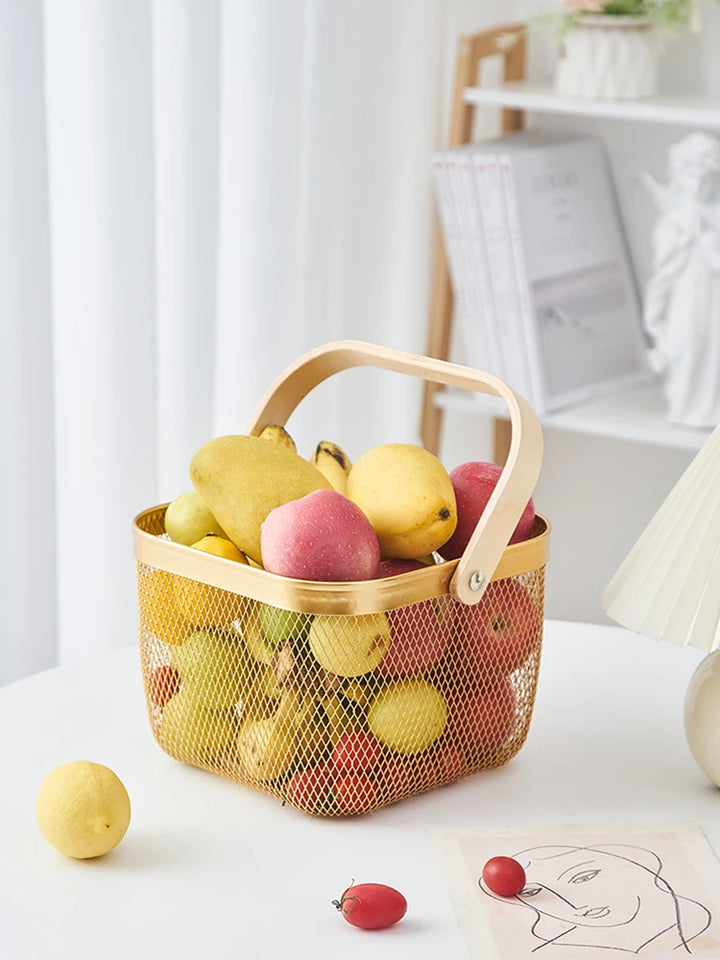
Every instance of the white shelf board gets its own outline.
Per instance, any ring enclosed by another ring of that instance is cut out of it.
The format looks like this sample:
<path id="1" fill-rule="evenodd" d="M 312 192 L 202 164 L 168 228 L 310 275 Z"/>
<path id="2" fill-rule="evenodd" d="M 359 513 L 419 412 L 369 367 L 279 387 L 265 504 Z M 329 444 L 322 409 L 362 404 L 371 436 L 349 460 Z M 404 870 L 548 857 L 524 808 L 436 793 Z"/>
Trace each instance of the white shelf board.
<path id="1" fill-rule="evenodd" d="M 614 391 L 540 417 L 543 426 L 586 434 L 680 449 L 699 451 L 711 431 L 690 428 L 668 422 L 664 419 L 665 405 L 661 381 L 653 380 Z M 493 397 L 446 389 L 435 394 L 435 405 L 441 409 L 477 413 L 493 417 L 504 416 L 506 409 L 501 401 Z"/>
<path id="2" fill-rule="evenodd" d="M 531 111 L 570 114 L 716 129 L 720 129 L 720 101 L 711 99 L 699 94 L 692 96 L 680 96 L 660 95 L 629 100 L 608 100 L 574 97 L 555 93 L 551 83 L 547 81 L 514 81 L 499 86 L 479 87 L 467 87 L 464 92 L 464 101 L 471 104 L 485 104 Z"/>

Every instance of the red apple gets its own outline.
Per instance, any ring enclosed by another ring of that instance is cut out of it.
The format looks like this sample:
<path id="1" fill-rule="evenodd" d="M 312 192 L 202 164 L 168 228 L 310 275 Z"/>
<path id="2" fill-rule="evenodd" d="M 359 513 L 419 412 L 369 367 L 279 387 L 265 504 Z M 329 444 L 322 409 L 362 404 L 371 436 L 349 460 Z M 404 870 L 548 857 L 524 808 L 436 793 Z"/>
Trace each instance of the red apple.
<path id="1" fill-rule="evenodd" d="M 448 718 L 442 746 L 452 747 L 473 760 L 492 760 L 510 739 L 517 721 L 517 706 L 515 693 L 509 680 L 505 679 L 493 686 L 466 694 L 458 691 L 454 697 L 448 699 Z"/>
<path id="2" fill-rule="evenodd" d="M 337 811 L 342 814 L 358 814 L 367 812 L 375 808 L 378 802 L 379 794 L 378 786 L 372 778 L 365 774 L 349 774 L 339 778 L 334 782 L 332 790 Z"/>
<path id="3" fill-rule="evenodd" d="M 415 559 L 409 559 L 389 558 L 381 561 L 379 567 L 378 578 L 386 578 L 414 571 L 414 570 L 427 568 L 427 564 Z"/>
<path id="4" fill-rule="evenodd" d="M 371 733 L 364 731 L 354 731 L 342 735 L 338 740 L 333 750 L 331 758 L 336 773 L 340 775 L 371 772 L 380 761 L 382 750 L 379 740 Z"/>
<path id="5" fill-rule="evenodd" d="M 178 672 L 174 667 L 167 665 L 156 667 L 152 672 L 148 682 L 148 694 L 151 702 L 159 706 L 164 706 L 177 692 L 180 687 L 180 676 Z"/>
<path id="6" fill-rule="evenodd" d="M 392 641 L 389 650 L 374 672 L 378 675 L 400 677 L 412 676 L 431 669 L 442 657 L 452 638 L 455 624 L 455 604 L 446 597 L 432 599 L 387 611 Z"/>
<path id="7" fill-rule="evenodd" d="M 389 753 L 384 755 L 375 772 L 375 778 L 378 785 L 380 797 L 385 801 L 399 799 L 413 792 L 415 788 L 415 774 L 413 758 L 406 757 L 398 754 Z"/>
<path id="8" fill-rule="evenodd" d="M 449 744 L 438 746 L 437 750 L 432 758 L 432 765 L 436 780 L 440 784 L 447 784 L 461 777 L 467 768 L 467 764 L 464 752 L 456 745 Z"/>
<path id="9" fill-rule="evenodd" d="M 330 764 L 325 763 L 313 768 L 296 772 L 289 780 L 286 789 L 286 801 L 301 810 L 310 813 L 319 813 L 328 809 L 332 801 L 331 793 L 333 780 L 333 769 Z"/>
<path id="10" fill-rule="evenodd" d="M 505 676 L 522 665 L 537 647 L 541 639 L 542 623 L 539 608 L 529 593 L 518 580 L 504 579 L 490 582 L 479 603 L 473 606 L 464 606 L 458 613 L 459 655 L 469 666 L 481 670 L 489 680 L 496 676 Z"/>
<path id="11" fill-rule="evenodd" d="M 502 472 L 502 468 L 494 463 L 482 461 L 471 461 L 460 465 L 450 472 L 450 476 L 456 496 L 458 521 L 453 536 L 439 549 L 445 560 L 455 559 L 462 555 L 472 535 Z M 534 502 L 530 498 L 509 542 L 514 543 L 527 539 L 531 536 L 535 515 Z"/>

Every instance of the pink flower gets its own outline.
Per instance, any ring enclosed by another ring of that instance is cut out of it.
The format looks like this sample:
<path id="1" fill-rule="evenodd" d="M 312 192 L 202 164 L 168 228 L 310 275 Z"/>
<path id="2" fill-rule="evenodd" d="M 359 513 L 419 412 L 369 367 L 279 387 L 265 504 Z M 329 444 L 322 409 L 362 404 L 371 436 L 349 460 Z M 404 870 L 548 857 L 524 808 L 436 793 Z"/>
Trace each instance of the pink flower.
<path id="1" fill-rule="evenodd" d="M 602 13 L 607 0 L 565 0 L 565 10 L 569 13 Z"/>

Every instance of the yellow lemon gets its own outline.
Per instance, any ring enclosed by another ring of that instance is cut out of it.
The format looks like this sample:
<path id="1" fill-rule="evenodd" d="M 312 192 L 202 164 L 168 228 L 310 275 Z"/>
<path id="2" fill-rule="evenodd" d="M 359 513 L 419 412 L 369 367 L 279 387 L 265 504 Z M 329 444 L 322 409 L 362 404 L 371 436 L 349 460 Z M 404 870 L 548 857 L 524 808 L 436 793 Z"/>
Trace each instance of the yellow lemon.
<path id="1" fill-rule="evenodd" d="M 114 772 L 104 765 L 87 761 L 74 761 L 55 768 L 41 783 L 36 802 L 36 817 L 39 828 L 50 844 L 68 856 L 80 859 L 102 856 L 119 844 L 127 830 L 131 814 L 129 797 L 123 784 Z"/>
<path id="2" fill-rule="evenodd" d="M 228 626 L 235 620 L 241 617 L 246 602 L 243 597 L 210 585 L 184 578 L 175 578 L 174 589 L 175 604 L 181 616 L 197 626 L 214 628 Z M 210 533 L 194 544 L 192 548 L 243 564 L 247 564 L 247 558 L 231 541 Z"/>
<path id="3" fill-rule="evenodd" d="M 174 591 L 177 577 L 170 573 L 159 569 L 146 574 L 141 574 L 138 579 L 138 594 L 141 630 L 146 630 L 165 643 L 172 645 L 181 645 L 194 628 L 182 615 L 175 606 Z"/>

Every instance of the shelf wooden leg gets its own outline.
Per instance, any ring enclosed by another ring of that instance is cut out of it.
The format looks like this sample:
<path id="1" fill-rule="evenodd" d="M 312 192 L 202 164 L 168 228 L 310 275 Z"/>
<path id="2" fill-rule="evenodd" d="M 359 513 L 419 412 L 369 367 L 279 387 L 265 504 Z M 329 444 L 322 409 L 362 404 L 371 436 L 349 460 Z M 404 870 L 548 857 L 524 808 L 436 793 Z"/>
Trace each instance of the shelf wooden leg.
<path id="1" fill-rule="evenodd" d="M 430 320 L 427 344 L 427 356 L 446 360 L 449 356 L 453 309 L 453 294 L 441 232 L 437 229 L 437 246 Z M 438 457 L 443 415 L 444 411 L 438 408 L 434 402 L 436 394 L 443 389 L 442 385 L 426 381 L 424 387 L 420 435 L 423 446 L 430 452 Z"/>
<path id="2" fill-rule="evenodd" d="M 480 61 L 486 57 L 495 56 L 499 53 L 498 39 L 505 34 L 519 32 L 523 24 L 509 24 L 474 35 L 464 35 L 460 37 L 456 67 L 455 84 L 448 143 L 450 149 L 471 140 L 473 128 L 474 106 L 465 102 L 463 94 L 465 89 L 477 82 Z M 427 356 L 444 360 L 449 359 L 451 332 L 453 317 L 453 293 L 441 230 L 438 224 L 436 231 L 436 248 L 431 309 L 427 343 Z M 438 456 L 443 422 L 444 411 L 436 406 L 435 399 L 444 386 L 434 383 L 424 383 L 420 430 L 421 441 L 427 450 Z M 521 79 L 525 73 L 525 43 L 523 38 L 509 50 L 503 51 L 505 80 Z M 495 436 L 496 463 L 504 464 L 509 448 L 509 421 L 496 421 Z M 523 127 L 524 118 L 522 111 L 504 110 L 502 116 L 503 132 Z M 501 423 L 505 423 L 508 431 L 507 442 L 498 439 L 502 432 Z"/>

